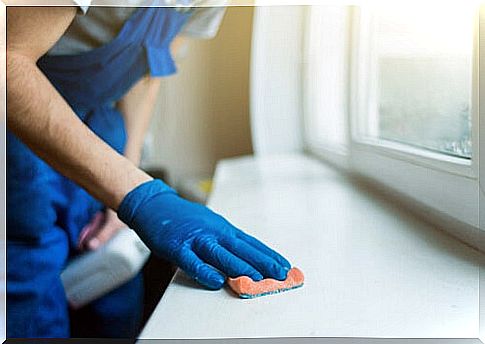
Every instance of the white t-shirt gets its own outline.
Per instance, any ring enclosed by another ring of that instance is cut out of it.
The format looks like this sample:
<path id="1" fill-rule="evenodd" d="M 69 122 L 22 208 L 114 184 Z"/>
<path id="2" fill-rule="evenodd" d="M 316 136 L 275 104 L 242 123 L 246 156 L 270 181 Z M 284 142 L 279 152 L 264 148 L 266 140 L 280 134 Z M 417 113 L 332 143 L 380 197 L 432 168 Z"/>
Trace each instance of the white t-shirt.
<path id="1" fill-rule="evenodd" d="M 136 6 L 140 6 L 147 5 L 148 0 L 128 0 L 123 3 L 134 7 L 108 7 L 88 6 L 91 0 L 73 0 L 75 4 L 80 7 L 80 11 L 59 41 L 49 50 L 48 55 L 74 55 L 82 53 L 104 45 L 114 39 L 123 26 L 126 21 L 136 9 Z M 201 6 L 207 6 L 208 1 L 204 0 L 161 0 L 157 2 L 161 5 L 173 6 L 182 5 L 194 7 L 197 6 L 185 25 L 183 27 L 180 34 L 186 36 L 203 39 L 208 39 L 212 38 L 216 35 L 224 16 L 226 0 L 213 0 L 209 3 L 214 7 L 198 7 Z"/>

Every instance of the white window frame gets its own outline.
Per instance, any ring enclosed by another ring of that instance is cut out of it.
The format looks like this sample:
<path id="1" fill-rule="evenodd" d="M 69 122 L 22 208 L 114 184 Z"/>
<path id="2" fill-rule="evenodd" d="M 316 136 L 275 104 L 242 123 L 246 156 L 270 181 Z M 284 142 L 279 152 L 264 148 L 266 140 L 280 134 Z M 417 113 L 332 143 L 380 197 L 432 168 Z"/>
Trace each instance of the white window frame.
<path id="1" fill-rule="evenodd" d="M 303 97 L 302 101 L 303 115 L 303 140 L 304 150 L 340 168 L 348 169 L 348 158 L 349 150 L 348 139 L 350 135 L 349 126 L 349 118 L 346 114 L 349 110 L 349 97 L 350 93 L 349 76 L 350 70 L 346 70 L 344 78 L 346 85 L 336 85 L 343 89 L 339 90 L 345 93 L 346 103 L 343 110 L 345 114 L 346 130 L 346 139 L 344 145 L 340 145 L 316 139 L 313 134 L 313 120 L 316 115 L 311 112 L 310 100 L 308 92 L 311 91 L 312 66 L 313 60 L 312 56 L 311 37 L 310 38 L 311 31 L 314 26 L 314 17 L 311 10 L 313 6 L 307 6 L 305 9 L 305 18 L 303 32 L 303 56 L 302 89 Z M 350 61 L 350 26 L 351 15 L 350 11 L 335 10 L 337 6 L 333 6 L 331 16 L 342 16 L 336 20 L 348 25 L 344 30 L 348 39 L 343 45 L 345 51 L 330 51 L 327 53 L 342 57 L 347 65 Z"/>
<path id="2" fill-rule="evenodd" d="M 471 110 L 472 114 L 472 156 L 470 160 L 455 157 L 384 140 L 370 139 L 359 134 L 358 119 L 362 113 L 362 100 L 369 96 L 361 93 L 367 83 L 366 77 L 369 73 L 369 48 L 372 18 L 366 7 L 349 6 L 351 37 L 349 47 L 349 105 L 347 122 L 349 126 L 348 145 L 345 167 L 353 174 L 373 181 L 386 188 L 415 202 L 416 209 L 423 206 L 437 214 L 450 217 L 465 225 L 485 230 L 485 227 L 480 225 L 480 207 L 479 197 L 485 198 L 485 193 L 479 191 L 479 156 L 485 154 L 479 150 L 479 123 L 485 124 L 485 116 L 479 112 L 480 91 L 479 64 L 480 51 L 485 52 L 485 40 L 479 41 L 479 29 L 482 37 L 485 37 L 485 25 L 479 25 L 480 21 L 484 21 L 484 10 L 478 11 L 475 19 Z M 306 146 L 311 153 L 331 162 L 335 161 L 335 152 L 331 152 L 331 147 L 322 148 L 310 143 Z M 485 217 L 481 223 L 485 223 Z"/>

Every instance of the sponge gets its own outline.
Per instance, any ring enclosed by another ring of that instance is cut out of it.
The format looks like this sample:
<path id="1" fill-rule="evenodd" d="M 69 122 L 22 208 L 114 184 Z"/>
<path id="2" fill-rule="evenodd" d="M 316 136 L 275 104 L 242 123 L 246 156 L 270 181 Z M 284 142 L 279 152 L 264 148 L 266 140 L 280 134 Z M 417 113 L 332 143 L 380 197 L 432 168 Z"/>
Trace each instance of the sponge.
<path id="1" fill-rule="evenodd" d="M 282 292 L 297 288 L 302 286 L 304 282 L 304 275 L 298 268 L 294 267 L 288 272 L 287 278 L 283 281 L 276 280 L 270 278 L 255 282 L 249 276 L 242 276 L 235 278 L 228 278 L 227 282 L 231 289 L 241 298 L 248 299 Z"/>

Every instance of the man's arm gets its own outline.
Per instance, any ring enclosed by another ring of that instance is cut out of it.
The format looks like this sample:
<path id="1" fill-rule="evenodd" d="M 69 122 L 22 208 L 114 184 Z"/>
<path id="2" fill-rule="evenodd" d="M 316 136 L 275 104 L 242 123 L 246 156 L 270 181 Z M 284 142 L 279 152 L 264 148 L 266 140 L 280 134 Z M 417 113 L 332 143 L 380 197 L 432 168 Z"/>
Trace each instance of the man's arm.
<path id="1" fill-rule="evenodd" d="M 160 78 L 154 78 L 146 76 L 135 84 L 125 96 L 118 102 L 117 106 L 121 113 L 124 119 L 127 135 L 124 156 L 134 163 L 137 167 L 139 165 L 144 141 L 153 112 L 160 85 Z M 95 250 L 105 243 L 120 229 L 126 226 L 112 209 L 106 209 L 103 223 L 84 238 L 80 245 L 91 250 Z"/>
<path id="2" fill-rule="evenodd" d="M 123 116 L 127 133 L 127 142 L 124 155 L 135 164 L 139 166 L 144 141 L 153 112 L 161 82 L 160 78 L 154 78 L 147 76 L 138 82 L 118 103 L 118 108 Z"/>
<path id="3" fill-rule="evenodd" d="M 140 163 L 141 154 L 146 133 L 153 113 L 161 83 L 161 78 L 155 78 L 147 76 L 136 83 L 123 98 L 118 102 L 117 106 L 123 116 L 128 137 L 124 155 L 136 165 Z M 176 56 L 177 52 L 185 42 L 185 39 L 181 37 L 175 37 L 170 46 L 172 55 Z"/>
<path id="4" fill-rule="evenodd" d="M 150 176 L 140 170 L 129 160 L 117 153 L 86 127 L 38 68 L 36 62 L 62 35 L 74 17 L 76 9 L 67 7 L 58 8 L 8 7 L 7 13 L 7 127 L 22 140 L 38 155 L 63 174 L 77 183 L 110 208 L 117 209 L 121 201 L 129 191 L 146 181 L 151 180 Z"/>
<path id="5" fill-rule="evenodd" d="M 124 155 L 137 166 L 139 165 L 144 141 L 154 109 L 161 82 L 161 78 L 155 78 L 146 76 L 135 84 L 125 96 L 118 102 L 117 106 L 124 118 L 127 135 L 127 140 Z M 91 250 L 95 250 L 105 243 L 120 229 L 126 227 L 124 223 L 120 221 L 116 213 L 110 209 L 106 209 L 103 223 L 84 238 L 80 245 Z M 178 49 L 185 40 L 177 36 L 171 44 L 172 55 L 176 55 Z"/>

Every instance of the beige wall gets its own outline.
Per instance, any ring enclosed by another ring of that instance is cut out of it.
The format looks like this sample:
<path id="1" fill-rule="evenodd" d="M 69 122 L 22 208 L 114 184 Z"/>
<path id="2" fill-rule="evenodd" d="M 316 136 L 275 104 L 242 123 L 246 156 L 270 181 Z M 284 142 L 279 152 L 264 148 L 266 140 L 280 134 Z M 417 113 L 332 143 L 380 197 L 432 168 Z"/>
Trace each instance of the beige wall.
<path id="1" fill-rule="evenodd" d="M 181 178 L 202 175 L 210 175 L 213 171 L 216 163 L 219 159 L 252 153 L 249 117 L 249 64 L 253 8 L 249 7 L 236 7 L 228 9 L 217 37 L 211 40 L 189 40 L 185 57 L 178 61 L 179 70 L 177 75 L 169 77 L 163 80 L 159 99 L 151 128 L 151 152 L 146 165 L 163 167 L 167 170 L 171 181 L 177 183 Z"/>

